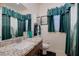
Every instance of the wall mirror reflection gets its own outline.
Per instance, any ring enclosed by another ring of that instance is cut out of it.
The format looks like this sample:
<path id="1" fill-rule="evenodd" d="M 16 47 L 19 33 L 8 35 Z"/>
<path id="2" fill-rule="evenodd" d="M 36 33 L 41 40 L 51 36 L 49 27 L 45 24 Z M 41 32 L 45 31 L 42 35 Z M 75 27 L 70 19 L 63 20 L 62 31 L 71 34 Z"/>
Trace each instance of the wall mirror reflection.
<path id="1" fill-rule="evenodd" d="M 26 28 L 26 33 L 28 30 L 28 20 L 25 20 L 26 26 L 25 24 Z"/>
<path id="2" fill-rule="evenodd" d="M 16 37 L 16 36 L 18 32 L 18 22 L 17 18 L 10 17 L 12 18 L 10 20 L 11 26 L 10 26 L 12 38 Z"/>

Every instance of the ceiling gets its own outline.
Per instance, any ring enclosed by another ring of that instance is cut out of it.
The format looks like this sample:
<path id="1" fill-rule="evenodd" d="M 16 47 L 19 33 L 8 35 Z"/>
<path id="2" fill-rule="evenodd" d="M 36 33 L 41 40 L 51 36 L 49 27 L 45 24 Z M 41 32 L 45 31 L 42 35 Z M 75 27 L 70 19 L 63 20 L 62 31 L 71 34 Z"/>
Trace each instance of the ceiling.
<path id="1" fill-rule="evenodd" d="M 18 11 L 27 10 L 27 9 L 23 4 L 19 3 L 20 4 L 14 3 L 4 3 L 3 6 L 5 6 L 14 10 Z"/>

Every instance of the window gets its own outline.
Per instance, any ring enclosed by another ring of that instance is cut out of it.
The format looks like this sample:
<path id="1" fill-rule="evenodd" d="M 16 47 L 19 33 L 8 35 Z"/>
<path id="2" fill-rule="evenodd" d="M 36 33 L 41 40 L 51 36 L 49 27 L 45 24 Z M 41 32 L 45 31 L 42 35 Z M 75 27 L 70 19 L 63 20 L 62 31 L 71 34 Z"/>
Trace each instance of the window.
<path id="1" fill-rule="evenodd" d="M 54 18 L 54 22 L 55 32 L 59 32 L 60 24 L 60 15 L 55 15 Z"/>
<path id="2" fill-rule="evenodd" d="M 10 21 L 11 25 L 10 28 L 12 37 L 16 37 L 16 35 L 18 31 L 18 26 L 17 22 L 18 24 L 17 18 L 15 18 L 11 17 Z"/>

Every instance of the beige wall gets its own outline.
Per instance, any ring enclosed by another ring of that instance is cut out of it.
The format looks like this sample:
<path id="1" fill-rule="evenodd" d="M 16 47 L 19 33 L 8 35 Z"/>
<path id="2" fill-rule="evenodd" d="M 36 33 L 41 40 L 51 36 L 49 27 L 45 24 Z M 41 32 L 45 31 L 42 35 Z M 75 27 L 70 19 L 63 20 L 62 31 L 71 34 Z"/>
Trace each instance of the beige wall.
<path id="1" fill-rule="evenodd" d="M 38 16 L 39 15 L 40 16 L 47 15 L 47 10 L 53 8 L 59 7 L 64 5 L 64 3 L 44 3 L 39 5 L 40 7 Z"/>

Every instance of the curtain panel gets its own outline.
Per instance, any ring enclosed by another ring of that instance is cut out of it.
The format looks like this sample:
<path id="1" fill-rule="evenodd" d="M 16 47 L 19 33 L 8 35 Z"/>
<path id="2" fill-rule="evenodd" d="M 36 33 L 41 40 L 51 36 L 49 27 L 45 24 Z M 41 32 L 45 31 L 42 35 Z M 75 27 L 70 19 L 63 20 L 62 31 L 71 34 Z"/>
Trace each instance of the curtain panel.
<path id="1" fill-rule="evenodd" d="M 53 10 L 51 9 L 47 11 L 49 12 L 47 14 L 48 22 L 48 32 L 54 32 L 55 31 L 54 24 L 54 19 L 52 14 Z"/>
<path id="2" fill-rule="evenodd" d="M 12 37 L 10 31 L 11 33 L 10 28 L 10 17 L 7 15 L 2 15 L 2 40 L 9 39 Z"/>
<path id="3" fill-rule="evenodd" d="M 66 24 L 66 45 L 65 52 L 67 55 L 71 55 L 70 52 L 70 46 L 71 42 L 70 39 L 71 41 L 70 34 L 70 12 L 66 13 L 65 15 L 66 19 L 65 17 L 67 23 Z"/>
<path id="4" fill-rule="evenodd" d="M 76 29 L 76 35 L 75 33 L 76 39 L 75 37 L 76 42 L 76 46 L 75 49 L 76 47 L 75 54 L 77 56 L 79 56 L 79 2 L 77 5 L 77 22 L 76 26 L 77 24 Z"/>
<path id="5" fill-rule="evenodd" d="M 28 24 L 28 31 L 27 29 L 29 37 L 30 38 L 32 38 L 32 32 L 31 28 L 32 24 L 31 23 L 31 14 L 27 14 Z"/>

